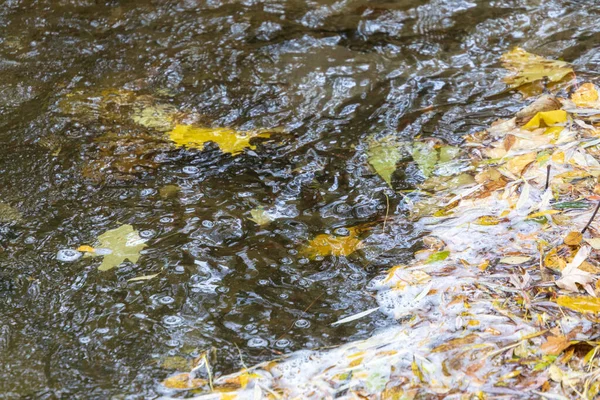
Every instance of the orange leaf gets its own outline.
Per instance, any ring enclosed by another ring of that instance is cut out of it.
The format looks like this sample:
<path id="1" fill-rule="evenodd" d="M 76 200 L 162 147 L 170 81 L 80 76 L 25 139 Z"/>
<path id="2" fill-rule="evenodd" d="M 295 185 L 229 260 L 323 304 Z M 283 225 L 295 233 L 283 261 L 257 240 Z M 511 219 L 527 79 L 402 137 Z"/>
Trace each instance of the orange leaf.
<path id="1" fill-rule="evenodd" d="M 543 352 L 552 355 L 558 355 L 570 345 L 570 342 L 567 337 L 563 335 L 557 336 L 549 336 L 544 344 L 542 344 L 541 349 Z"/>
<path id="2" fill-rule="evenodd" d="M 193 389 L 201 387 L 207 384 L 207 380 L 196 378 L 192 378 L 189 373 L 182 373 L 168 378 L 163 381 L 162 385 L 168 388 L 173 389 L 183 390 L 188 389 Z"/>
<path id="3" fill-rule="evenodd" d="M 93 247 L 86 245 L 82 245 L 77 248 L 78 251 L 83 252 L 88 252 L 92 253 L 96 251 L 95 250 Z"/>

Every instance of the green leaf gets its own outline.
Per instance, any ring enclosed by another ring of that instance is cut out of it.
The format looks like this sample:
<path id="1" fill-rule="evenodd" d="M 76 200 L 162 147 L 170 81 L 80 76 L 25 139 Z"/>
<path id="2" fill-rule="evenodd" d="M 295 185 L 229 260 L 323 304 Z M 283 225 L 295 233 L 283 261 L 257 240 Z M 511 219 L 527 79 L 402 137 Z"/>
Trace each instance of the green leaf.
<path id="1" fill-rule="evenodd" d="M 452 160 L 456 158 L 460 152 L 460 150 L 458 147 L 450 146 L 442 146 L 440 149 L 439 154 L 439 158 L 440 162 L 447 162 Z"/>
<path id="2" fill-rule="evenodd" d="M 390 187 L 392 186 L 391 182 L 391 178 L 396 169 L 397 163 L 401 160 L 402 156 L 400 145 L 393 136 L 388 136 L 378 141 L 372 141 L 367 152 L 369 163 L 373 168 Z"/>
<path id="3" fill-rule="evenodd" d="M 439 158 L 437 150 L 433 148 L 433 143 L 416 142 L 413 146 L 412 155 L 414 160 L 425 177 L 428 178 L 432 173 Z"/>
<path id="4" fill-rule="evenodd" d="M 561 210 L 562 209 L 586 209 L 590 207 L 589 203 L 585 202 L 559 202 L 561 203 L 556 203 L 552 205 L 552 208 Z"/>
<path id="5" fill-rule="evenodd" d="M 450 251 L 445 250 L 447 251 L 441 251 L 430 255 L 426 262 L 427 264 L 445 260 L 450 254 Z"/>
<path id="6" fill-rule="evenodd" d="M 171 105 L 162 104 L 152 105 L 153 106 L 136 107 L 136 108 L 132 116 L 133 121 L 142 126 L 160 131 L 167 131 L 173 128 L 174 125 L 173 120 L 173 116 L 177 111 L 175 107 Z"/>
<path id="7" fill-rule="evenodd" d="M 140 251 L 146 247 L 145 240 L 141 239 L 137 231 L 130 224 L 126 224 L 115 229 L 107 231 L 98 237 L 99 245 L 96 250 L 96 253 L 91 253 L 92 256 L 104 255 L 102 263 L 99 267 L 99 271 L 107 271 L 117 266 L 127 260 L 133 263 L 137 262 L 140 256 Z M 111 252 L 107 254 L 98 254 L 98 248 L 107 249 Z"/>

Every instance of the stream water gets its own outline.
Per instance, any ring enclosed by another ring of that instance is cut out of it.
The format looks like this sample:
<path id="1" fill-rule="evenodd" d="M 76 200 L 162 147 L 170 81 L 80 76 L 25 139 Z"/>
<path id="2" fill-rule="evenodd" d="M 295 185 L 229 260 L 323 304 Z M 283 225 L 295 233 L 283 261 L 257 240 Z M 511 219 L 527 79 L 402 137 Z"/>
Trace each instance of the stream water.
<path id="1" fill-rule="evenodd" d="M 331 346 L 366 337 L 379 328 L 396 323 L 376 313 L 346 325 L 330 326 L 336 320 L 377 306 L 366 284 L 379 272 L 411 258 L 423 233 L 412 229 L 402 198 L 423 179 L 412 160 L 401 160 L 390 187 L 367 164 L 367 140 L 393 134 L 406 141 L 422 135 L 457 146 L 463 134 L 475 132 L 500 117 L 514 113 L 524 103 L 520 95 L 506 90 L 499 55 L 517 45 L 537 54 L 572 62 L 578 75 L 596 76 L 600 60 L 600 6 L 591 1 L 531 0 L 468 1 L 464 0 L 398 1 L 146 0 L 4 0 L 0 9 L 0 393 L 2 398 L 58 399 L 63 398 L 143 399 L 159 397 L 158 383 L 172 372 L 189 370 L 189 362 L 207 350 L 216 376 L 297 350 Z M 278 130 L 268 139 L 254 139 L 255 148 L 233 156 L 210 144 L 202 150 L 177 148 L 164 139 L 164 129 L 134 120 L 136 101 L 162 105 L 210 126 Z M 68 263 L 57 260 L 57 251 L 93 244 L 98 236 L 123 224 L 131 224 L 148 243 L 137 263 L 128 262 L 108 271 L 99 271 L 100 258 L 85 258 Z M 371 223 L 362 249 L 349 256 L 306 258 L 297 251 L 317 234 L 345 235 L 345 228 Z M 253 208 L 267 210 L 274 221 L 260 226 L 250 219 Z M 132 283 L 127 279 L 161 272 L 153 279 Z"/>

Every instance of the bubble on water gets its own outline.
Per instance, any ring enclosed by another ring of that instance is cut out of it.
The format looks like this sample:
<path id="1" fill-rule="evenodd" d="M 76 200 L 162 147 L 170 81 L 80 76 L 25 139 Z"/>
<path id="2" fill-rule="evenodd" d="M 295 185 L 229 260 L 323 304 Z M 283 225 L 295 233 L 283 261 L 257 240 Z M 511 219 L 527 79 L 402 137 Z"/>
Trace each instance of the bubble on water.
<path id="1" fill-rule="evenodd" d="M 152 188 L 147 188 L 142 190 L 141 189 L 140 195 L 144 197 L 149 196 L 150 196 L 156 193 L 156 190 Z"/>
<path id="2" fill-rule="evenodd" d="M 159 297 L 158 302 L 161 304 L 166 305 L 171 304 L 175 302 L 175 299 L 169 296 L 165 296 L 160 298 Z"/>
<path id="3" fill-rule="evenodd" d="M 62 249 L 57 252 L 57 253 L 56 257 L 58 261 L 67 262 L 72 262 L 77 260 L 82 257 L 82 253 L 76 250 L 70 249 Z"/>
<path id="4" fill-rule="evenodd" d="M 168 340 L 164 343 L 169 347 L 178 347 L 182 345 L 181 341 L 180 341 L 176 339 L 171 339 L 169 340 Z"/>
<path id="5" fill-rule="evenodd" d="M 309 263 L 310 260 L 307 258 L 300 258 L 298 261 L 299 264 L 304 265 L 308 263 Z"/>
<path id="6" fill-rule="evenodd" d="M 105 327 L 101 328 L 96 329 L 96 332 L 99 334 L 105 334 L 109 332 L 109 329 Z"/>
<path id="7" fill-rule="evenodd" d="M 288 249 L 288 253 L 292 255 L 296 255 L 298 254 L 298 250 L 294 249 L 290 249 L 289 251 Z"/>
<path id="8" fill-rule="evenodd" d="M 363 279 L 363 275 L 359 273 L 353 273 L 349 275 L 348 278 L 353 281 L 359 281 Z"/>
<path id="9" fill-rule="evenodd" d="M 258 281 L 258 284 L 261 286 L 266 286 L 270 284 L 269 280 L 263 279 L 262 279 Z"/>
<path id="10" fill-rule="evenodd" d="M 307 328 L 311 325 L 309 321 L 304 319 L 298 319 L 294 324 L 296 327 L 301 328 Z"/>
<path id="11" fill-rule="evenodd" d="M 230 289 L 228 287 L 224 286 L 220 286 L 216 288 L 216 291 L 222 293 L 228 293 Z"/>
<path id="12" fill-rule="evenodd" d="M 317 256 L 313 259 L 316 261 L 321 261 L 325 258 L 324 257 L 319 255 L 320 256 Z"/>
<path id="13" fill-rule="evenodd" d="M 180 273 L 180 274 L 184 272 L 185 272 L 185 268 L 183 266 L 177 265 L 179 266 L 176 266 L 174 270 L 175 270 L 176 273 Z"/>
<path id="14" fill-rule="evenodd" d="M 254 348 L 258 348 L 267 346 L 268 344 L 267 340 L 257 337 L 253 338 L 251 338 L 247 343 L 248 347 Z"/>
<path id="15" fill-rule="evenodd" d="M 154 237 L 156 233 L 155 231 L 151 229 L 147 229 L 147 230 L 140 231 L 140 234 L 139 232 L 140 237 L 144 239 L 148 239 Z"/>
<path id="16" fill-rule="evenodd" d="M 351 233 L 350 232 L 347 228 L 338 228 L 334 230 L 334 233 L 339 236 L 347 236 Z"/>
<path id="17" fill-rule="evenodd" d="M 281 293 L 280 295 L 279 293 L 279 298 L 283 299 L 287 299 L 289 298 L 289 294 L 285 293 Z"/>
<path id="18" fill-rule="evenodd" d="M 275 346 L 279 348 L 283 348 L 288 347 L 291 343 L 291 341 L 287 339 L 280 339 L 275 342 Z"/>
<path id="19" fill-rule="evenodd" d="M 91 340 L 91 338 L 87 336 L 83 336 L 79 338 L 79 342 L 83 344 L 88 344 Z"/>
<path id="20" fill-rule="evenodd" d="M 167 223 L 171 223 L 175 220 L 171 217 L 163 217 L 158 220 L 162 223 L 166 224 Z"/>
<path id="21" fill-rule="evenodd" d="M 333 209 L 335 214 L 342 215 L 346 214 L 351 210 L 351 206 L 345 203 L 338 203 L 340 204 L 336 204 Z"/>
<path id="22" fill-rule="evenodd" d="M 288 257 L 285 257 L 281 259 L 280 262 L 285 265 L 288 265 L 293 263 L 293 260 L 292 259 Z"/>
<path id="23" fill-rule="evenodd" d="M 163 324 L 170 327 L 179 325 L 183 322 L 183 318 L 179 316 L 173 315 L 169 316 L 167 316 L 163 317 L 162 322 L 163 320 Z"/>
<path id="24" fill-rule="evenodd" d="M 196 174 L 199 172 L 199 168 L 194 166 L 185 166 L 187 167 L 183 167 L 182 171 L 187 174 L 194 175 L 192 174 Z"/>
<path id="25" fill-rule="evenodd" d="M 201 224 L 203 224 L 201 225 L 208 228 L 212 228 L 214 226 L 214 222 L 213 222 L 209 220 L 203 220 Z"/>
<path id="26" fill-rule="evenodd" d="M 24 243 L 27 244 L 32 244 L 36 242 L 36 241 L 35 237 L 31 236 L 30 236 L 26 238 L 25 237 Z"/>

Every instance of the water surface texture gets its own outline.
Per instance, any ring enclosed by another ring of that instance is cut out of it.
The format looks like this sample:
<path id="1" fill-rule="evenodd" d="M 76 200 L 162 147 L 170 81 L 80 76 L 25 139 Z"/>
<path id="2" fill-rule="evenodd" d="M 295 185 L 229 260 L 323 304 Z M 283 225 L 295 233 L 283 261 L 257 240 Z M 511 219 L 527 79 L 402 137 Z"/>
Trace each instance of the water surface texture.
<path id="1" fill-rule="evenodd" d="M 193 1 L 5 0 L 0 8 L 0 386 L 2 398 L 152 398 L 160 396 L 158 383 L 173 372 L 189 370 L 189 361 L 208 350 L 215 376 L 247 366 L 297 350 L 330 346 L 369 336 L 378 328 L 397 323 L 376 313 L 344 326 L 330 326 L 336 320 L 377 306 L 366 285 L 378 272 L 410 259 L 423 232 L 413 230 L 405 212 L 405 195 L 424 179 L 410 157 L 401 161 L 389 187 L 367 163 L 367 141 L 393 134 L 407 143 L 419 136 L 458 146 L 462 135 L 478 131 L 499 117 L 511 115 L 522 105 L 522 97 L 506 89 L 498 56 L 516 45 L 534 53 L 571 62 L 579 75 L 594 77 L 600 62 L 599 6 L 589 1 L 532 0 L 332 1 Z M 164 136 L 168 127 L 139 120 L 144 107 L 178 114 L 182 120 L 205 126 L 274 130 L 270 138 L 252 139 L 253 148 L 233 156 L 208 143 L 203 150 L 177 148 Z M 108 271 L 98 271 L 101 258 L 81 258 L 67 263 L 56 258 L 59 250 L 94 244 L 99 235 L 125 224 L 131 224 L 147 242 L 137 263 L 128 262 Z M 307 258 L 298 251 L 315 235 L 326 233 L 343 236 L 355 225 L 363 227 L 364 248 L 348 256 Z M 265 209 L 274 220 L 262 226 L 252 221 L 250 211 Z M 148 281 L 128 282 L 133 277 L 161 273 Z"/>

